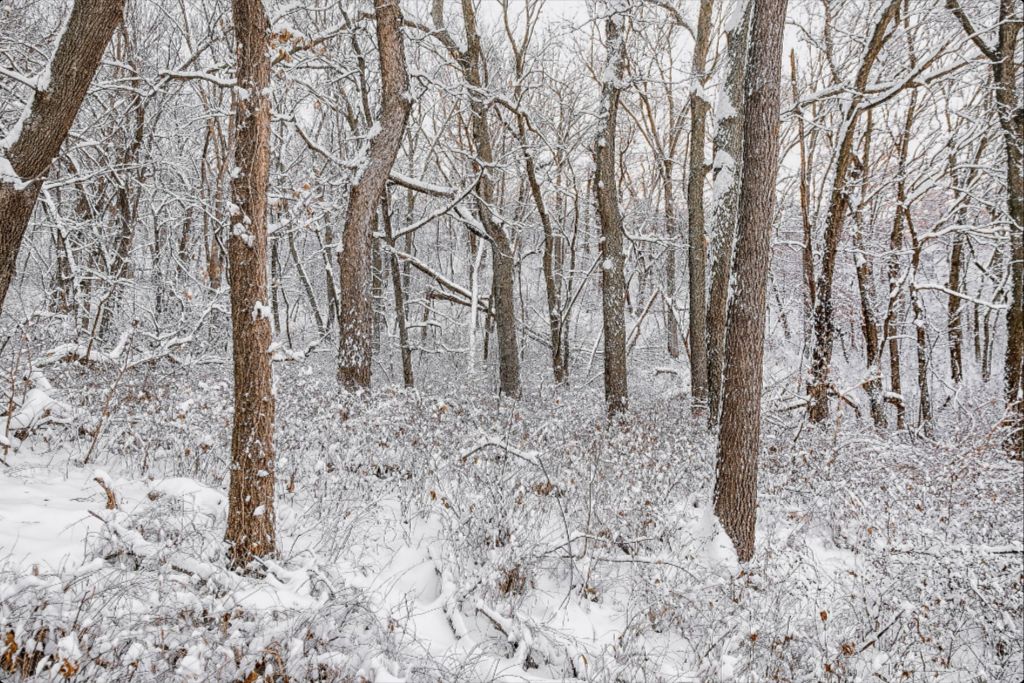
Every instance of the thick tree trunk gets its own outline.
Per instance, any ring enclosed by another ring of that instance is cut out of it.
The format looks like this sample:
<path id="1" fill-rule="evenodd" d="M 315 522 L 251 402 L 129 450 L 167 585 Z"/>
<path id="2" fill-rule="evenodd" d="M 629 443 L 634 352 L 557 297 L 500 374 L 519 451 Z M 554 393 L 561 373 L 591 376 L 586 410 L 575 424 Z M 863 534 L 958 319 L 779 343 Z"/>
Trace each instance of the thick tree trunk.
<path id="1" fill-rule="evenodd" d="M 707 313 L 708 427 L 716 427 L 719 420 L 726 335 L 726 323 L 740 186 L 745 101 L 744 86 L 747 56 L 747 43 L 753 0 L 737 0 L 738 5 L 732 10 L 740 15 L 731 19 L 732 25 L 727 33 L 727 69 L 716 113 L 718 121 L 715 143 L 716 152 L 713 164 L 714 176 L 714 207 L 711 279 Z"/>
<path id="2" fill-rule="evenodd" d="M 373 323 L 373 309 L 371 295 L 371 227 L 386 182 L 399 149 L 411 106 L 408 96 L 408 78 L 401 27 L 402 17 L 398 0 L 374 0 L 382 89 L 382 106 L 379 131 L 370 142 L 367 161 L 350 193 L 342 249 L 339 255 L 340 287 L 338 381 L 347 389 L 369 388 L 371 375 Z"/>
<path id="3" fill-rule="evenodd" d="M 814 422 L 823 422 L 829 415 L 829 380 L 834 332 L 832 301 L 832 288 L 837 255 L 848 206 L 846 186 L 850 167 L 853 161 L 853 146 L 861 105 L 871 70 L 888 37 L 888 27 L 897 14 L 903 0 L 892 0 L 883 12 L 875 26 L 856 76 L 850 100 L 847 106 L 842 125 L 844 131 L 835 160 L 823 246 L 821 268 L 815 290 L 816 296 L 814 315 L 814 347 L 812 356 L 811 377 L 808 388 L 809 400 L 809 418 Z"/>
<path id="4" fill-rule="evenodd" d="M 617 115 L 621 86 L 625 66 L 624 17 L 620 14 L 611 14 L 606 21 L 607 64 L 602 85 L 600 123 L 594 149 L 596 202 L 601 228 L 601 281 L 604 354 L 604 389 L 606 404 L 609 416 L 625 411 L 628 403 L 628 389 L 626 359 L 625 309 L 626 285 L 624 274 L 624 239 L 618 195 L 616 144 Z"/>
<path id="5" fill-rule="evenodd" d="M 0 309 L 3 304 L 14 276 L 20 246 L 42 184 L 73 123 L 113 32 L 122 19 L 124 0 L 77 0 L 48 67 L 49 85 L 36 91 L 22 118 L 4 140 L 7 147 L 0 147 Z"/>
<path id="6" fill-rule="evenodd" d="M 713 0 L 701 0 L 699 9 L 697 31 L 692 63 L 692 90 L 690 100 L 691 123 L 689 145 L 689 164 L 687 184 L 689 309 L 689 327 L 692 407 L 698 413 L 707 406 L 708 380 L 706 325 L 706 244 L 703 195 L 705 172 L 704 152 L 706 123 L 708 104 L 703 90 L 707 80 L 706 62 L 710 41 Z"/>
<path id="7" fill-rule="evenodd" d="M 724 390 L 714 493 L 715 512 L 733 543 L 740 561 L 748 561 L 754 553 L 760 427 L 767 275 L 770 261 L 770 240 L 775 201 L 775 183 L 778 169 L 781 50 L 787 0 L 756 0 L 752 17 L 748 71 L 744 82 L 747 94 L 735 269 L 736 288 L 729 305 Z"/>
<path id="8" fill-rule="evenodd" d="M 274 499 L 275 470 L 273 439 L 275 405 L 269 349 L 272 339 L 269 315 L 267 269 L 267 199 L 270 153 L 270 103 L 268 93 L 270 81 L 269 23 L 261 0 L 231 0 L 237 53 L 237 81 L 245 96 L 236 96 L 234 103 L 237 135 L 234 164 L 239 170 L 232 176 L 231 189 L 234 210 L 228 248 L 234 377 L 234 414 L 226 539 L 231 563 L 238 568 L 246 568 L 254 558 L 269 556 L 276 550 Z"/>

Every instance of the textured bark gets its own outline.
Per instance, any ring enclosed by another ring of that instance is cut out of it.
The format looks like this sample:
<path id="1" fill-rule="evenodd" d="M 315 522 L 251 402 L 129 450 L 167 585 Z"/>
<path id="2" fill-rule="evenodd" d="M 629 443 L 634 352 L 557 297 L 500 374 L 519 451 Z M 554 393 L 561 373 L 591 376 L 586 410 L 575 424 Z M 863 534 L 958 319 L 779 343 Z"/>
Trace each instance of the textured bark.
<path id="1" fill-rule="evenodd" d="M 369 388 L 371 375 L 373 324 L 371 257 L 372 224 L 388 177 L 399 149 L 411 106 L 407 93 L 408 78 L 401 27 L 402 17 L 398 0 L 374 0 L 382 89 L 382 106 L 379 132 L 370 142 L 367 161 L 350 193 L 342 249 L 339 255 L 340 285 L 338 378 L 346 389 Z"/>
<path id="2" fill-rule="evenodd" d="M 744 89 L 747 55 L 747 43 L 753 0 L 738 0 L 744 4 L 740 21 L 726 34 L 727 46 L 727 70 L 724 83 L 724 97 L 730 108 L 720 114 L 715 139 L 716 156 L 714 163 L 715 187 L 727 182 L 720 196 L 716 192 L 714 208 L 711 277 L 707 314 L 708 427 L 717 426 L 720 414 L 726 331 L 726 322 L 740 188 L 745 98 Z M 721 174 L 728 174 L 723 181 Z"/>
<path id="3" fill-rule="evenodd" d="M 59 151 L 72 125 L 114 30 L 122 19 L 124 0 L 77 0 L 74 4 L 65 30 L 61 37 L 50 62 L 48 87 L 36 91 L 19 125 L 20 129 L 9 148 L 0 147 L 0 159 L 6 158 L 17 178 L 0 176 L 0 309 L 4 302 L 15 272 L 19 250 L 38 195 L 53 160 Z"/>
<path id="4" fill-rule="evenodd" d="M 703 197 L 705 170 L 704 154 L 707 106 L 703 89 L 707 81 L 706 64 L 710 41 L 713 0 L 701 0 L 692 65 L 693 90 L 690 99 L 691 120 L 689 146 L 689 165 L 687 183 L 689 311 L 689 327 L 692 407 L 697 411 L 703 410 L 707 404 L 708 374 L 706 339 L 706 244 Z"/>
<path id="5" fill-rule="evenodd" d="M 238 171 L 231 180 L 232 201 L 235 206 L 228 249 L 234 379 L 234 410 L 226 540 L 231 563 L 238 568 L 246 568 L 253 560 L 276 552 L 274 497 L 275 469 L 273 439 L 275 405 L 269 349 L 272 339 L 268 308 L 267 253 L 267 197 L 270 155 L 270 102 L 267 92 L 270 82 L 269 23 L 261 0 L 232 0 L 232 15 L 236 40 L 237 80 L 242 93 L 235 96 L 234 109 L 237 136 L 234 161 Z"/>
<path id="6" fill-rule="evenodd" d="M 617 114 L 626 57 L 621 15 L 612 15 L 606 20 L 607 67 L 602 85 L 600 123 L 594 148 L 596 201 L 601 229 L 600 252 L 601 256 L 602 310 L 604 353 L 604 389 L 606 404 L 609 416 L 624 411 L 628 403 L 628 389 L 626 361 L 625 303 L 626 287 L 624 272 L 623 232 L 618 193 L 616 143 Z"/>
<path id="7" fill-rule="evenodd" d="M 832 301 L 832 288 L 839 245 L 848 207 L 847 194 L 848 175 L 853 159 L 853 145 L 861 106 L 871 70 L 888 36 L 888 27 L 895 17 L 903 0 L 892 0 L 883 12 L 875 26 L 853 84 L 853 91 L 845 113 L 842 126 L 843 134 L 836 154 L 824 238 L 821 267 L 818 277 L 814 315 L 814 345 L 809 386 L 809 418 L 814 422 L 823 422 L 829 415 L 829 380 L 834 332 Z"/>
<path id="8" fill-rule="evenodd" d="M 754 553 L 763 365 L 763 348 L 771 230 L 775 201 L 775 184 L 778 167 L 781 52 L 786 0 L 756 0 L 752 18 L 748 69 L 745 84 L 747 94 L 735 268 L 736 288 L 729 305 L 724 390 L 720 433 L 718 445 L 714 499 L 715 512 L 733 543 L 740 561 L 748 561 Z"/>

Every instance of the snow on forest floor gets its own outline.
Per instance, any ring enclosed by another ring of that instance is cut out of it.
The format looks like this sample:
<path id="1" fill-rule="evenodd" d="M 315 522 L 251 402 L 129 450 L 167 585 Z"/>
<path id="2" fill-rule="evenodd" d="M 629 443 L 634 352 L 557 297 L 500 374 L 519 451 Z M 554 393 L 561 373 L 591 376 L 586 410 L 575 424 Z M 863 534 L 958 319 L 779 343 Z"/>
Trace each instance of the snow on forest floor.
<path id="1" fill-rule="evenodd" d="M 431 394 L 383 388 L 366 398 L 340 394 L 327 367 L 278 366 L 278 559 L 266 561 L 262 576 L 243 576 L 227 570 L 223 545 L 231 394 L 222 367 L 187 369 L 160 362 L 121 374 L 112 367 L 49 367 L 52 395 L 70 406 L 70 418 L 38 429 L 0 465 L 0 679 L 101 681 L 495 681 L 880 680 L 1019 681 L 1024 675 L 1024 548 L 1024 481 L 1021 466 L 988 447 L 982 430 L 952 422 L 935 441 L 900 435 L 883 438 L 855 420 L 826 431 L 800 430 L 792 417 L 768 415 L 761 468 L 757 555 L 742 571 L 710 512 L 714 440 L 690 414 L 686 399 L 665 394 L 672 378 L 649 377 L 625 420 L 608 425 L 594 389 L 536 394 L 515 405 L 469 388 Z M 109 510 L 105 487 L 115 494 L 117 507 Z"/>

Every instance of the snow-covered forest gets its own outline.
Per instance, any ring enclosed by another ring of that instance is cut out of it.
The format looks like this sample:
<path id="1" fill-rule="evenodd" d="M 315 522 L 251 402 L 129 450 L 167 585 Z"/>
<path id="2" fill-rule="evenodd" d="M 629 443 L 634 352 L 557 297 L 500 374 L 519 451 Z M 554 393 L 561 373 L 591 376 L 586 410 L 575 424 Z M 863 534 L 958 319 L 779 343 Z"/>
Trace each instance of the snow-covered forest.
<path id="1" fill-rule="evenodd" d="M 1024 18 L 1019 0 L 0 0 L 0 681 L 360 682 L 1019 681 L 1024 678 Z"/>

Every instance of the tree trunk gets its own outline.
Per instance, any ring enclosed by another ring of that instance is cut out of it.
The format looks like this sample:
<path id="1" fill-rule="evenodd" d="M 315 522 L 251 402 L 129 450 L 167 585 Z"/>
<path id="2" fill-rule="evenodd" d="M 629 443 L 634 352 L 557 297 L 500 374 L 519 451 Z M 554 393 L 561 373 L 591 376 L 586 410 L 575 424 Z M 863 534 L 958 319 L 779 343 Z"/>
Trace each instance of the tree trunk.
<path id="1" fill-rule="evenodd" d="M 677 290 L 677 255 L 678 227 L 676 223 L 674 191 L 674 183 L 672 177 L 673 161 L 669 156 L 662 160 L 662 172 L 663 192 L 665 204 L 665 227 L 666 239 L 670 242 L 667 248 L 665 278 L 666 278 L 664 304 L 666 311 L 667 350 L 671 358 L 678 358 L 681 347 L 681 335 L 675 302 Z"/>
<path id="2" fill-rule="evenodd" d="M 560 286 L 556 276 L 555 260 L 556 240 L 551 220 L 545 204 L 536 172 L 535 163 L 532 153 L 527 146 L 525 117 L 521 114 L 518 118 L 519 130 L 519 137 L 525 160 L 525 168 L 531 194 L 542 226 L 544 238 L 542 261 L 547 306 L 554 381 L 556 385 L 564 384 L 568 378 L 565 374 L 565 364 L 562 357 L 563 353 L 560 292 Z"/>
<path id="3" fill-rule="evenodd" d="M 815 291 L 813 237 L 810 213 L 809 162 L 806 147 L 804 117 L 797 104 L 797 130 L 799 154 L 799 184 L 801 215 L 802 239 L 801 260 L 804 284 L 804 310 L 803 339 L 805 345 L 809 341 L 816 295 Z M 791 92 L 794 103 L 799 102 L 795 50 L 790 50 Z"/>
<path id="4" fill-rule="evenodd" d="M 990 62 L 995 90 L 996 109 L 1005 142 L 1007 190 L 1007 212 L 1010 223 L 1010 243 L 1009 247 L 1010 287 L 1006 322 L 1007 340 L 1004 371 L 1005 377 L 1006 417 L 1007 435 L 1004 445 L 1013 458 L 1024 458 L 1024 109 L 1019 102 L 1018 64 L 1016 60 L 1018 35 L 1022 26 L 1019 3 L 1015 0 L 1000 0 L 998 15 L 998 43 L 992 48 L 983 39 L 984 31 L 977 31 L 957 0 L 947 0 L 947 6 L 960 22 L 966 34 Z"/>
<path id="5" fill-rule="evenodd" d="M 710 41 L 713 0 L 701 0 L 692 65 L 692 89 L 690 99 L 691 120 L 689 146 L 689 165 L 687 183 L 689 312 L 689 327 L 692 407 L 696 413 L 705 409 L 708 396 L 708 368 L 706 340 L 706 246 L 703 198 L 705 170 L 704 155 L 707 103 L 703 90 L 707 80 L 706 61 Z"/>
<path id="6" fill-rule="evenodd" d="M 388 246 L 389 268 L 391 275 L 395 312 L 396 325 L 399 333 L 400 350 L 403 373 L 403 381 L 406 388 L 414 388 L 414 378 L 410 346 L 408 336 L 404 287 L 402 272 L 396 253 L 396 248 L 392 225 L 389 193 L 385 190 L 381 205 L 381 215 L 385 238 Z"/>
<path id="7" fill-rule="evenodd" d="M 868 396 L 871 415 L 875 426 L 882 429 L 887 427 L 883 396 L 881 371 L 879 365 L 881 350 L 879 335 L 879 326 L 874 303 L 875 296 L 874 277 L 871 259 L 865 244 L 864 229 L 864 198 L 868 195 L 867 186 L 870 175 L 871 137 L 873 133 L 873 114 L 868 110 L 861 162 L 857 171 L 858 182 L 852 193 L 853 237 L 855 271 L 861 305 L 862 322 L 861 327 L 865 342 L 866 367 L 868 376 L 863 386 Z"/>
<path id="8" fill-rule="evenodd" d="M 727 66 L 716 114 L 718 121 L 715 143 L 716 152 L 714 160 L 714 215 L 713 224 L 712 275 L 707 314 L 708 427 L 716 427 L 719 420 L 726 334 L 726 321 L 733 256 L 740 185 L 745 100 L 744 89 L 747 55 L 747 41 L 753 0 L 737 0 L 737 6 L 732 10 L 740 15 L 731 19 L 732 25 L 726 34 L 727 44 Z"/>
<path id="9" fill-rule="evenodd" d="M 287 237 L 289 252 L 296 269 L 314 319 L 317 329 L 318 336 L 321 338 L 325 336 L 327 327 L 318 306 L 314 289 L 300 258 L 295 241 L 295 231 L 293 229 L 288 231 Z"/>
<path id="10" fill-rule="evenodd" d="M 505 229 L 496 222 L 491 212 L 494 204 L 494 190 L 491 172 L 494 158 L 487 112 L 488 105 L 482 91 L 484 84 L 484 71 L 482 48 L 476 25 L 476 18 L 473 0 L 462 0 L 461 4 L 467 49 L 458 56 L 469 91 L 471 118 L 471 133 L 477 157 L 475 164 L 481 175 L 478 183 L 476 207 L 479 219 L 491 243 L 492 259 L 492 287 L 490 303 L 493 311 L 498 343 L 499 367 L 499 393 L 515 398 L 521 397 L 519 357 L 515 315 L 515 282 L 513 244 Z M 442 24 L 439 9 L 435 14 L 435 24 Z"/>
<path id="11" fill-rule="evenodd" d="M 382 100 L 379 131 L 370 142 L 367 161 L 350 193 L 342 249 L 339 255 L 340 287 L 338 378 L 343 387 L 352 390 L 370 387 L 372 355 L 373 311 L 371 296 L 371 226 L 387 179 L 399 149 L 411 106 L 408 96 L 408 78 L 401 27 L 402 16 L 398 0 L 374 0 L 382 89 Z"/>
<path id="12" fill-rule="evenodd" d="M 910 294 L 916 345 L 917 372 L 919 399 L 919 418 L 918 425 L 927 436 L 932 436 L 932 410 L 928 380 L 927 338 L 924 306 L 919 289 L 916 284 L 916 278 L 919 271 L 922 247 L 916 235 L 909 209 L 903 206 L 905 217 L 904 222 L 912 245 L 912 255 L 910 279 Z"/>
<path id="13" fill-rule="evenodd" d="M 897 168 L 896 205 L 890 234 L 887 273 L 889 283 L 887 312 L 883 325 L 883 335 L 888 344 L 890 367 L 890 393 L 899 398 L 894 401 L 896 416 L 897 429 L 902 430 L 906 429 L 906 403 L 903 398 L 902 386 L 900 346 L 896 323 L 899 314 L 902 286 L 899 252 L 903 249 L 903 220 L 904 212 L 899 208 L 904 206 L 907 200 L 906 175 L 911 130 L 916 114 L 917 91 L 911 93 L 899 139 Z"/>
<path id="14" fill-rule="evenodd" d="M 623 230 L 617 189 L 616 144 L 617 113 L 626 56 L 622 14 L 610 14 L 606 22 L 607 65 L 602 86 L 598 134 L 594 149 L 596 200 L 601 229 L 600 253 L 601 257 L 601 282 L 604 353 L 604 394 L 609 415 L 624 412 L 628 403 L 628 389 L 626 361 L 625 303 L 626 285 L 624 274 Z"/>
<path id="15" fill-rule="evenodd" d="M 786 0 L 757 0 L 753 11 L 745 88 L 747 95 L 743 134 L 742 172 L 735 265 L 736 288 L 728 309 L 725 379 L 714 494 L 715 512 L 734 545 L 741 561 L 748 561 L 754 553 L 760 427 L 767 275 L 770 261 L 770 242 L 778 165 L 781 52 Z"/>
<path id="16" fill-rule="evenodd" d="M 48 87 L 37 90 L 21 119 L 6 137 L 7 148 L 0 147 L 0 310 L 4 302 L 15 273 L 20 246 L 43 182 L 73 123 L 113 32 L 122 19 L 124 0 L 77 0 L 73 5 L 69 19 L 50 62 Z"/>
<path id="17" fill-rule="evenodd" d="M 829 415 L 829 379 L 834 331 L 832 292 L 835 265 L 843 226 L 848 206 L 846 185 L 848 173 L 853 159 L 853 144 L 862 101 L 870 72 L 888 36 L 888 27 L 897 14 L 902 0 L 891 0 L 876 24 L 856 76 L 852 94 L 843 119 L 843 133 L 835 160 L 825 231 L 821 267 L 815 292 L 816 298 L 814 316 L 814 347 L 812 356 L 811 379 L 808 387 L 809 401 L 809 418 L 814 422 L 823 422 Z"/>
<path id="18" fill-rule="evenodd" d="M 137 218 L 139 197 L 136 183 L 141 184 L 144 174 L 138 167 L 145 134 L 145 106 L 141 96 L 141 72 L 134 46 L 128 32 L 122 24 L 122 35 L 125 55 L 121 58 L 133 67 L 130 71 L 126 70 L 123 76 L 133 89 L 127 108 L 134 120 L 132 134 L 125 142 L 120 161 L 123 170 L 115 175 L 118 231 L 113 260 L 109 273 L 111 290 L 107 304 L 103 308 L 100 329 L 100 337 L 112 342 L 116 335 L 114 329 L 116 315 L 120 309 L 122 292 L 126 280 L 131 277 L 131 255 Z M 158 278 L 155 284 L 158 302 L 161 297 L 164 285 Z"/>
<path id="19" fill-rule="evenodd" d="M 232 0 L 232 14 L 236 39 L 238 86 L 246 96 L 235 96 L 234 109 L 237 134 L 234 164 L 239 171 L 232 175 L 231 190 L 234 207 L 228 250 L 234 377 L 234 414 L 226 539 L 231 564 L 244 569 L 255 558 L 272 555 L 276 548 L 274 498 L 275 472 L 273 437 L 275 406 L 269 348 L 272 341 L 268 301 L 267 260 L 267 197 L 270 155 L 270 103 L 268 93 L 270 81 L 269 23 L 261 0 Z"/>

